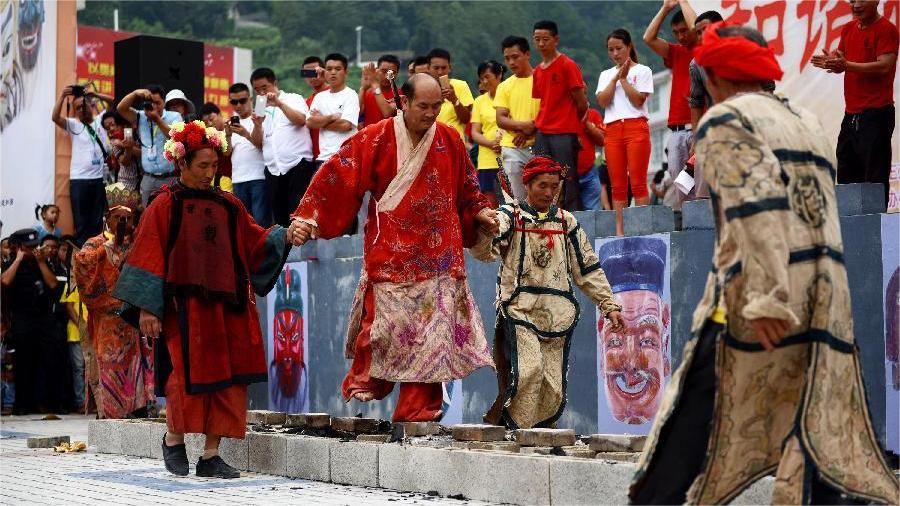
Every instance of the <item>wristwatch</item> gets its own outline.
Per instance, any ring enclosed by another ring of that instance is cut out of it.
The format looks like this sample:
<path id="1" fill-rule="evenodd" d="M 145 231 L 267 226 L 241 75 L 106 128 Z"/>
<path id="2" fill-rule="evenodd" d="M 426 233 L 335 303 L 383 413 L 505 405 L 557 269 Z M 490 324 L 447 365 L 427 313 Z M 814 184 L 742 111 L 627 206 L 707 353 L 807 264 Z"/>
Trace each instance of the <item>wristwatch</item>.
<path id="1" fill-rule="evenodd" d="M 382 93 L 381 87 L 377 86 L 373 88 L 373 93 L 376 95 L 381 95 Z"/>

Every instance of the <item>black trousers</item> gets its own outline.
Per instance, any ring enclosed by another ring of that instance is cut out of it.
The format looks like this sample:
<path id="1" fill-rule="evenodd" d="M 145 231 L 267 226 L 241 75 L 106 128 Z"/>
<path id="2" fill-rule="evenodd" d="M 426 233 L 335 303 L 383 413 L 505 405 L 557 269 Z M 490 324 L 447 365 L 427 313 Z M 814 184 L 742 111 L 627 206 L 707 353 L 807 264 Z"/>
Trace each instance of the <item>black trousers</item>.
<path id="1" fill-rule="evenodd" d="M 107 202 L 104 184 L 102 179 L 70 180 L 70 197 L 75 229 L 76 243 L 79 247 L 89 238 L 99 235 L 103 227 L 103 217 L 107 209 Z"/>
<path id="2" fill-rule="evenodd" d="M 703 469 L 707 453 L 715 402 L 716 380 L 715 366 L 716 342 L 723 325 L 708 321 L 699 335 L 691 368 L 686 375 L 677 406 L 661 430 L 653 458 L 647 468 L 640 485 L 632 493 L 630 499 L 632 504 L 685 504 L 687 491 Z M 818 472 L 814 470 L 808 492 L 811 504 L 859 504 L 851 498 L 846 497 L 819 478 Z"/>
<path id="3" fill-rule="evenodd" d="M 67 412 L 71 404 L 68 358 L 66 347 L 65 335 L 60 333 L 56 321 L 48 315 L 33 314 L 12 314 L 10 333 L 11 340 L 14 347 L 13 362 L 16 391 L 14 406 L 14 414 L 24 414 L 42 412 Z"/>
<path id="4" fill-rule="evenodd" d="M 580 197 L 580 188 L 577 167 L 578 153 L 580 149 L 580 143 L 576 134 L 545 134 L 538 131 L 533 149 L 534 155 L 541 155 L 549 157 L 566 168 L 567 174 L 564 184 L 561 208 L 571 212 L 578 211 L 583 209 Z"/>
<path id="5" fill-rule="evenodd" d="M 303 160 L 285 174 L 276 176 L 267 171 L 266 176 L 274 220 L 276 224 L 286 227 L 290 224 L 290 215 L 294 212 L 308 187 L 317 168 L 313 161 Z"/>
<path id="6" fill-rule="evenodd" d="M 880 108 L 866 110 L 857 114 L 846 114 L 842 122 L 836 150 L 838 166 L 837 171 L 837 180 L 838 184 L 853 183 L 879 183 L 884 185 L 885 205 L 887 202 L 892 151 L 892 136 L 895 126 L 895 112 L 894 105 Z"/>

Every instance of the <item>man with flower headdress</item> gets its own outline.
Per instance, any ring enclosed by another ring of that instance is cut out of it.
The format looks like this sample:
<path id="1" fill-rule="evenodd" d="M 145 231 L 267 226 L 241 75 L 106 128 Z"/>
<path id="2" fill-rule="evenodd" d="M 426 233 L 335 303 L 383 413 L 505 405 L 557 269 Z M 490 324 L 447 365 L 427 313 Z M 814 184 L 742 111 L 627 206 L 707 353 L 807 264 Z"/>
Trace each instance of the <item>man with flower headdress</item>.
<path id="1" fill-rule="evenodd" d="M 563 180 L 563 167 L 551 158 L 537 155 L 524 165 L 522 178 L 526 191 L 526 200 L 520 203 L 515 200 L 498 208 L 499 230 L 497 234 L 482 233 L 479 242 L 471 251 L 477 259 L 488 262 L 500 259 L 497 292 L 497 322 L 493 352 L 498 375 L 498 397 L 485 416 L 485 421 L 492 424 L 502 423 L 511 429 L 553 426 L 562 413 L 566 403 L 566 379 L 572 334 L 579 318 L 580 309 L 573 292 L 572 280 L 600 309 L 615 330 L 621 329 L 624 321 L 603 270 L 586 234 L 572 214 L 555 206 L 555 202 Z"/>
<path id="2" fill-rule="evenodd" d="M 681 365 L 672 377 L 639 464 L 629 495 L 635 504 L 725 504 L 762 476 L 775 473 L 773 504 L 844 504 L 854 501 L 896 504 L 899 482 L 885 462 L 869 417 L 852 325 L 851 306 L 834 186 L 835 154 L 815 115 L 762 90 L 765 81 L 781 79 L 782 71 L 761 33 L 751 28 L 718 24 L 708 27 L 694 59 L 707 72 L 707 87 L 716 104 L 701 119 L 696 136 L 696 157 L 709 187 L 718 232 L 712 269 L 703 298 L 693 317 L 694 339 L 686 345 Z"/>
<path id="3" fill-rule="evenodd" d="M 180 168 L 180 178 L 173 186 L 164 186 L 154 197 L 142 217 L 131 252 L 112 295 L 138 310 L 141 334 L 155 339 L 156 379 L 157 393 L 167 398 L 167 433 L 162 442 L 165 467 L 174 474 L 187 476 L 189 469 L 184 443 L 185 432 L 206 434 L 205 450 L 195 469 L 198 476 L 236 478 L 240 474 L 217 455 L 220 437 L 243 438 L 246 430 L 247 384 L 267 381 L 267 368 L 254 294 L 264 295 L 271 290 L 289 251 L 285 229 L 277 225 L 266 230 L 256 224 L 235 196 L 210 186 L 217 171 L 218 153 L 228 149 L 224 133 L 197 122 L 172 124 L 170 140 L 165 144 L 165 156 Z"/>
<path id="4" fill-rule="evenodd" d="M 135 328 L 127 324 L 117 313 L 122 303 L 113 297 L 109 290 L 117 283 L 125 259 L 131 249 L 136 222 L 136 215 L 142 199 L 138 192 L 127 189 L 122 182 L 106 186 L 107 211 L 105 217 L 105 229 L 102 234 L 87 240 L 83 246 L 73 257 L 73 271 L 82 302 L 88 310 L 88 331 L 81 341 L 85 362 L 86 388 L 86 409 L 94 402 L 99 418 L 124 418 L 132 416 L 147 416 L 146 407 L 155 400 L 152 356 L 150 347 Z"/>

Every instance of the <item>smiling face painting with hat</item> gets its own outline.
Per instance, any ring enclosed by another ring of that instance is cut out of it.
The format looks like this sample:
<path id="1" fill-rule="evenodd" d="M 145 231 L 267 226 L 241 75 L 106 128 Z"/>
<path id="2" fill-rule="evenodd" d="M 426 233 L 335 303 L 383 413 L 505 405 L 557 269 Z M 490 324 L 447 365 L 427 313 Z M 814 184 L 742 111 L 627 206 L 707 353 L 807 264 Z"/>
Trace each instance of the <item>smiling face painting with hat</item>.
<path id="1" fill-rule="evenodd" d="M 497 293 L 498 317 L 493 351 L 498 375 L 498 398 L 485 416 L 485 422 L 515 428 L 551 427 L 562 414 L 566 403 L 566 379 L 572 334 L 579 318 L 580 308 L 575 298 L 572 281 L 599 307 L 613 329 L 621 329 L 624 321 L 603 270 L 586 234 L 571 213 L 558 208 L 555 204 L 563 178 L 563 168 L 549 157 L 537 156 L 523 166 L 523 182 L 526 187 L 526 202 L 510 201 L 498 209 L 499 233 L 495 235 L 482 231 L 478 243 L 470 251 L 477 259 L 488 262 L 500 259 Z"/>

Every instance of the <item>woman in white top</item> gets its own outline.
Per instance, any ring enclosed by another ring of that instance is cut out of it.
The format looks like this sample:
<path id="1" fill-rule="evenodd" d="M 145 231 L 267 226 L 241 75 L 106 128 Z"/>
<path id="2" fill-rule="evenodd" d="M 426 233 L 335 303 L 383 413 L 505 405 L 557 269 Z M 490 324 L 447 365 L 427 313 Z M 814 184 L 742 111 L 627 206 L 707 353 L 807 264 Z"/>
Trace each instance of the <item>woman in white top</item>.
<path id="1" fill-rule="evenodd" d="M 636 205 L 648 205 L 650 201 L 647 183 L 647 174 L 651 151 L 650 133 L 648 123 L 647 99 L 653 92 L 653 74 L 649 67 L 637 63 L 638 58 L 629 32 L 621 28 L 613 31 L 607 38 L 608 53 L 615 66 L 602 72 L 599 78 L 596 96 L 599 105 L 604 107 L 606 134 L 604 150 L 612 189 L 613 207 L 616 212 L 616 228 L 618 236 L 624 234 L 622 209 L 628 206 L 626 185 L 630 184 Z"/>

